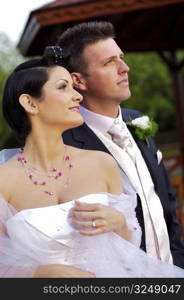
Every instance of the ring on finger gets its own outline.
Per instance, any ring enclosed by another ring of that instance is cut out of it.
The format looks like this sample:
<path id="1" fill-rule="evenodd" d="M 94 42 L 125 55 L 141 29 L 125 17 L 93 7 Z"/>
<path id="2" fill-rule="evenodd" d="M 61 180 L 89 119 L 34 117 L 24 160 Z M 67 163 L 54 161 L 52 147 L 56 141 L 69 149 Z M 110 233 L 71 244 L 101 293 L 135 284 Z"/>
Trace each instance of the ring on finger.
<path id="1" fill-rule="evenodd" d="M 94 220 L 92 222 L 92 228 L 96 228 L 96 224 Z"/>

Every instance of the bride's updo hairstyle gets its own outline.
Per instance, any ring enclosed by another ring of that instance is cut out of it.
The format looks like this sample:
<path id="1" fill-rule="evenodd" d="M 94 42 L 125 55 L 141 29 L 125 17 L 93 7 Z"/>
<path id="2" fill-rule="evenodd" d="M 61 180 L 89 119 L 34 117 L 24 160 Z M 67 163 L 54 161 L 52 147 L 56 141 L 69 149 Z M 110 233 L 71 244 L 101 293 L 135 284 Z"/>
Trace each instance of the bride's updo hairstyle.
<path id="1" fill-rule="evenodd" d="M 28 94 L 38 99 L 38 101 L 42 101 L 42 89 L 43 85 L 47 82 L 49 78 L 49 74 L 51 69 L 56 66 L 62 66 L 63 56 L 63 49 L 59 46 L 47 46 L 44 51 L 43 57 L 32 59 L 21 64 L 15 68 L 6 81 L 4 90 L 3 94 L 2 105 L 3 114 L 5 119 L 20 141 L 24 141 L 31 129 L 31 124 L 27 114 L 24 109 L 19 102 L 19 98 L 21 94 Z"/>

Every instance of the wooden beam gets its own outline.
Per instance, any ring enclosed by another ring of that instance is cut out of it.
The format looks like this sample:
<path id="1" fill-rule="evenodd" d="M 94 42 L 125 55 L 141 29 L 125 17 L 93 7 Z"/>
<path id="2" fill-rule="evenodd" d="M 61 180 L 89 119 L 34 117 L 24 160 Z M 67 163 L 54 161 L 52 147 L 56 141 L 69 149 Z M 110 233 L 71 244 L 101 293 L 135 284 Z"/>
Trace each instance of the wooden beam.
<path id="1" fill-rule="evenodd" d="M 73 21 L 80 21 L 91 18 L 95 17 L 106 16 L 114 14 L 124 13 L 125 12 L 156 7 L 167 5 L 171 5 L 184 2 L 184 0 L 124 0 L 102 0 L 100 1 L 96 1 L 84 2 L 76 4 L 77 3 L 62 6 L 62 3 L 56 7 L 49 8 L 44 10 L 40 9 L 32 12 L 32 16 L 36 18 L 38 23 L 42 26 L 51 25 L 55 25 L 55 24 Z"/>

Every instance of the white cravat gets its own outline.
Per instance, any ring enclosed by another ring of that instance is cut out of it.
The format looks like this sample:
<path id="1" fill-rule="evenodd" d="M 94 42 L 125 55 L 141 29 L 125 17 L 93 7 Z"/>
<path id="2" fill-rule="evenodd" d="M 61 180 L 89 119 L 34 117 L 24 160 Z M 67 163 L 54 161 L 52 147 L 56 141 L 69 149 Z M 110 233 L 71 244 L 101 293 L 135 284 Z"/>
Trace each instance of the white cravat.
<path id="1" fill-rule="evenodd" d="M 110 134 L 111 137 L 114 143 L 115 143 L 120 147 L 126 151 L 133 161 L 135 163 L 136 158 L 134 149 L 133 144 L 130 138 L 130 135 L 128 131 L 127 127 L 125 123 L 118 120 L 115 120 L 113 124 L 110 128 L 107 133 Z"/>
<path id="2" fill-rule="evenodd" d="M 148 252 L 151 256 L 156 257 L 163 260 L 168 262 L 172 262 L 172 257 L 170 252 L 170 248 L 168 234 L 163 214 L 163 209 L 161 205 L 160 200 L 154 191 L 153 187 L 153 183 L 149 172 L 140 151 L 133 140 L 129 132 L 125 123 L 118 120 L 115 120 L 113 124 L 107 132 L 111 137 L 113 141 L 127 153 L 133 162 L 136 169 L 140 184 L 140 195 L 143 208 L 144 219 L 145 223 L 146 241 L 147 248 Z M 129 167 L 132 168 L 132 172 L 134 172 L 132 166 Z"/>

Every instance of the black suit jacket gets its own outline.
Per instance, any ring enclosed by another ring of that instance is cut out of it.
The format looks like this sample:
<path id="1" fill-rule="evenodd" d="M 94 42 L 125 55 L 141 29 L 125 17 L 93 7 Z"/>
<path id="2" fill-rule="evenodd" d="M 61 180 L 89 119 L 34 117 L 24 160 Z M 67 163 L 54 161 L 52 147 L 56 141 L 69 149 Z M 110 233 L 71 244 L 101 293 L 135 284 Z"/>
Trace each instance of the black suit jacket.
<path id="1" fill-rule="evenodd" d="M 181 233 L 181 228 L 176 216 L 176 200 L 173 193 L 173 189 L 169 181 L 168 176 L 162 161 L 159 165 L 157 159 L 157 148 L 155 142 L 153 138 L 149 138 L 150 147 L 148 147 L 146 143 L 138 139 L 134 134 L 134 130 L 130 127 L 129 129 L 133 135 L 134 139 L 142 154 L 146 163 L 154 183 L 156 193 L 157 193 L 161 201 L 163 207 L 165 220 L 167 225 L 168 232 L 170 241 L 170 246 L 173 257 L 174 263 L 178 266 L 184 268 L 184 244 Z M 85 149 L 98 150 L 103 151 L 109 153 L 108 149 L 105 146 L 88 126 L 84 122 L 84 124 L 76 128 L 71 129 L 66 131 L 63 135 L 63 139 L 66 144 Z M 143 232 L 142 237 L 141 248 L 145 251 L 145 237 L 144 222 L 141 204 L 139 197 L 138 198 L 138 204 L 136 210 L 137 217 Z M 126 109 L 122 109 L 122 113 L 123 119 L 126 122 L 141 116 L 139 112 L 135 110 Z"/>

